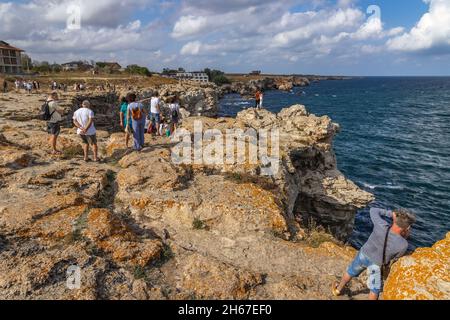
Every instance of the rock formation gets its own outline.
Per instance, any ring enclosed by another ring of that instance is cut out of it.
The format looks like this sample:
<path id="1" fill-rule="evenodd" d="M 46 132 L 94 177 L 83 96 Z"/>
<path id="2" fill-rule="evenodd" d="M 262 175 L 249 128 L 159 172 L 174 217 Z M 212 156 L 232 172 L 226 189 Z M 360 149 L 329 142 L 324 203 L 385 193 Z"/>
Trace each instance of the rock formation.
<path id="1" fill-rule="evenodd" d="M 220 91 L 222 96 L 229 93 L 238 93 L 244 97 L 248 97 L 253 98 L 256 91 L 258 90 L 263 91 L 270 90 L 274 90 L 291 91 L 295 87 L 299 87 L 308 86 L 310 83 L 309 79 L 304 77 L 293 76 L 291 77 L 267 77 L 262 79 L 256 80 L 250 80 L 246 82 L 241 81 L 233 82 L 232 84 L 224 85 L 220 87 Z"/>
<path id="2" fill-rule="evenodd" d="M 397 262 L 393 266 L 384 288 L 383 298 L 387 300 L 450 300 L 450 233 L 448 233 L 445 239 L 437 243 L 431 248 L 419 248 L 411 255 L 402 258 Z"/>
<path id="3" fill-rule="evenodd" d="M 202 120 L 202 133 L 209 129 L 280 129 L 280 155 L 279 170 L 272 176 L 262 176 L 268 164 L 263 157 L 255 163 L 231 162 L 224 166 L 200 163 L 178 165 L 173 162 L 172 153 L 176 143 L 168 138 L 146 135 L 146 148 L 140 153 L 129 152 L 124 146 L 124 133 L 99 130 L 97 134 L 103 163 L 85 163 L 82 159 L 79 140 L 73 128 L 63 128 L 59 141 L 63 153 L 60 157 L 49 154 L 45 123 L 37 117 L 44 97 L 39 95 L 18 95 L 10 93 L 0 103 L 0 299 L 317 299 L 331 299 L 330 284 L 340 276 L 356 253 L 354 249 L 344 246 L 326 233 L 308 228 L 309 220 L 329 228 L 339 239 L 348 236 L 356 209 L 364 206 L 374 198 L 358 188 L 338 171 L 331 141 L 340 128 L 328 118 L 309 115 L 303 106 L 294 106 L 275 114 L 262 110 L 246 110 L 233 119 L 190 117 L 183 120 L 182 128 L 192 131 L 195 120 Z M 98 106 L 97 112 L 104 112 L 102 121 L 114 116 L 114 105 L 94 94 L 90 97 Z M 64 108 L 70 113 L 74 103 L 90 96 L 84 92 L 81 98 L 71 94 L 63 95 Z M 352 292 L 365 292 L 364 278 L 352 282 Z M 74 268 L 80 272 L 80 287 L 67 274 Z M 441 280 L 435 280 L 435 286 L 424 286 L 420 291 L 446 288 Z M 439 245 L 433 249 L 433 259 L 449 245 Z M 347 295 L 339 299 L 365 299 L 365 295 Z M 173 86 L 170 92 L 160 89 L 164 97 L 178 91 Z M 272 151 L 276 145 L 271 141 L 268 145 Z M 203 91 L 198 87 L 193 87 L 192 92 Z"/>

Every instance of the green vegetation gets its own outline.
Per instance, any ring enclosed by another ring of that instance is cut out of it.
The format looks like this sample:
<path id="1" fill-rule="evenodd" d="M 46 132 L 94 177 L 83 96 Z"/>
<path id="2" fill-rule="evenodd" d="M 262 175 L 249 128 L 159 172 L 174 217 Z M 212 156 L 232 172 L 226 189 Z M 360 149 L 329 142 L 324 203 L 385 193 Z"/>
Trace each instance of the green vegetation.
<path id="1" fill-rule="evenodd" d="M 323 243 L 330 242 L 340 245 L 342 245 L 338 240 L 334 238 L 329 229 L 328 232 L 323 226 L 319 226 L 313 219 L 310 219 L 304 240 L 308 245 L 314 248 L 320 247 Z"/>
<path id="2" fill-rule="evenodd" d="M 231 82 L 225 75 L 225 73 L 219 70 L 212 70 L 208 68 L 203 71 L 208 75 L 210 81 L 215 83 L 216 85 L 220 86 L 226 84 L 230 84 Z"/>
<path id="3" fill-rule="evenodd" d="M 151 76 L 151 73 L 148 68 L 139 66 L 134 64 L 135 65 L 130 65 L 126 68 L 125 72 L 129 74 L 147 76 Z"/>
<path id="4" fill-rule="evenodd" d="M 193 224 L 192 224 L 194 229 L 197 230 L 208 230 L 208 227 L 206 223 L 198 217 L 195 217 L 194 221 L 193 219 Z"/>

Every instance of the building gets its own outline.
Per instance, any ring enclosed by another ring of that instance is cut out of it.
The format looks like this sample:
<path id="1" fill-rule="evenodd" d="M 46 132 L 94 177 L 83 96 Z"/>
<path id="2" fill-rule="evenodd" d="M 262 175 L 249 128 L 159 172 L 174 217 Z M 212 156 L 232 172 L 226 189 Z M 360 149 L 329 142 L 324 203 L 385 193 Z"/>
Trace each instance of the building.
<path id="1" fill-rule="evenodd" d="M 87 71 L 93 69 L 93 66 L 86 62 L 80 61 L 72 61 L 74 62 L 70 62 L 62 64 L 63 71 Z"/>
<path id="2" fill-rule="evenodd" d="M 207 74 L 204 72 L 180 72 L 176 74 L 175 78 L 176 78 L 180 80 L 186 80 L 198 82 L 205 83 L 209 82 L 209 78 Z"/>
<path id="3" fill-rule="evenodd" d="M 261 75 L 262 72 L 260 70 L 256 70 L 254 71 L 253 71 L 249 74 L 252 75 Z"/>
<path id="4" fill-rule="evenodd" d="M 11 74 L 19 74 L 23 72 L 22 68 L 21 53 L 25 51 L 12 46 L 6 42 L 0 40 L 0 73 Z"/>

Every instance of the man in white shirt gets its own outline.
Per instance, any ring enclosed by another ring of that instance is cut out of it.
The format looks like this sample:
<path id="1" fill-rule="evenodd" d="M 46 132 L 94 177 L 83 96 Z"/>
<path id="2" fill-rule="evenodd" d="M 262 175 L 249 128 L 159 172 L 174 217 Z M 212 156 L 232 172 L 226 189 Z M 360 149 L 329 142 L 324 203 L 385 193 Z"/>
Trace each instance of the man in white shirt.
<path id="1" fill-rule="evenodd" d="M 98 162 L 98 151 L 96 134 L 96 130 L 94 124 L 94 114 L 90 107 L 90 102 L 86 100 L 82 102 L 82 107 L 74 113 L 73 118 L 74 125 L 78 128 L 77 133 L 82 139 L 84 155 L 84 159 L 86 162 L 89 161 L 88 155 L 89 151 L 89 145 L 91 145 L 93 149 L 94 157 L 94 162 Z"/>
<path id="2" fill-rule="evenodd" d="M 157 91 L 151 99 L 151 110 L 150 108 L 151 115 L 151 124 L 149 125 L 153 125 L 155 129 L 156 127 L 156 132 L 158 133 L 161 121 L 160 112 L 160 107 L 161 101 L 159 97 L 159 93 Z"/>

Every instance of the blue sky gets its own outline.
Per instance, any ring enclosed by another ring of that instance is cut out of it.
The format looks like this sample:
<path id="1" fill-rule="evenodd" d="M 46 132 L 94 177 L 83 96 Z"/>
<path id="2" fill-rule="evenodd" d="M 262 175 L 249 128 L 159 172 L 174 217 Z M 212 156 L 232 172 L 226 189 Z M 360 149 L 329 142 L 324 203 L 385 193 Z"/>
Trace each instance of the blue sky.
<path id="1" fill-rule="evenodd" d="M 24 49 L 34 60 L 64 62 L 76 59 L 117 61 L 124 65 L 135 63 L 147 66 L 157 71 L 165 67 L 184 67 L 188 69 L 219 68 L 229 72 L 247 72 L 256 68 L 268 73 L 300 73 L 358 75 L 450 75 L 450 0 L 253 0 L 65 0 L 32 0 L 8 1 L 0 0 L 0 20 L 2 24 L 0 38 Z M 66 26 L 70 14 L 67 9 L 74 6 L 80 9 L 80 29 L 71 30 Z M 367 11 L 374 4 L 375 10 Z"/>

